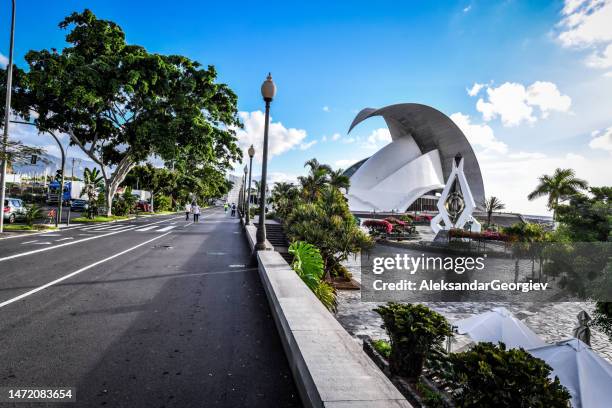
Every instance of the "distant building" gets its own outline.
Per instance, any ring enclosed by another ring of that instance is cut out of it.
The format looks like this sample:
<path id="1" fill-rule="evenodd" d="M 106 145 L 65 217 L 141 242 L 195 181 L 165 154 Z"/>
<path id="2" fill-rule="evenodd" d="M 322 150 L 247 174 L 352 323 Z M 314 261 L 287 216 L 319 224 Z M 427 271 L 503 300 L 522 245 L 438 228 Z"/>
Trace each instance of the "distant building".
<path id="1" fill-rule="evenodd" d="M 483 201 L 485 194 L 480 168 L 473 149 L 464 134 L 450 118 L 434 108 L 422 104 L 406 103 L 393 105 L 378 109 L 366 108 L 357 114 L 350 127 L 349 132 L 362 121 L 374 116 L 383 116 L 391 135 L 392 142 L 381 149 L 370 157 L 364 159 L 347 169 L 345 173 L 350 177 L 351 184 L 347 197 L 351 211 L 374 211 L 378 212 L 397 211 L 436 211 L 437 196 L 442 190 L 450 174 L 455 156 L 459 154 L 465 159 L 465 174 L 475 200 L 478 205 Z"/>

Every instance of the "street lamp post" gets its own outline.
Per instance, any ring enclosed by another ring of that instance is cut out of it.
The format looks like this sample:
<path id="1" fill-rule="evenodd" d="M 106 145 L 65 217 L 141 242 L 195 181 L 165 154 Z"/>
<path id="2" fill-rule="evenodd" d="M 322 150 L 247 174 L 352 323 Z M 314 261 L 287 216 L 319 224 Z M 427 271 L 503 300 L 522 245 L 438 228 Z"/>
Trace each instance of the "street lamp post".
<path id="1" fill-rule="evenodd" d="M 7 76 L 6 85 L 5 117 L 3 133 L 2 154 L 3 152 L 2 159 L 0 181 L 0 207 L 2 210 L 0 217 L 0 233 L 2 233 L 4 228 L 4 203 L 6 196 L 5 187 L 6 189 L 7 154 L 8 139 L 9 131 L 12 84 L 13 54 L 14 46 L 15 17 L 16 5 L 16 0 L 12 0 L 12 13 L 9 52 L 9 59 L 6 72 Z"/>
<path id="2" fill-rule="evenodd" d="M 252 144 L 248 150 L 249 159 L 249 173 L 247 191 L 246 214 L 245 225 L 249 225 L 250 221 L 250 193 L 251 189 L 252 167 L 252 163 L 255 152 L 253 145 Z"/>
<path id="3" fill-rule="evenodd" d="M 245 164 L 244 171 L 244 177 L 243 192 L 242 209 L 241 209 L 244 216 L 244 214 L 247 206 L 246 205 L 247 185 L 248 166 L 246 165 Z"/>
<path id="4" fill-rule="evenodd" d="M 268 151 L 268 140 L 269 118 L 270 105 L 276 93 L 276 88 L 270 72 L 261 87 L 261 93 L 266 104 L 265 109 L 265 116 L 264 139 L 263 147 L 262 170 L 260 185 L 260 190 L 259 223 L 256 235 L 256 250 L 266 250 L 265 240 L 266 242 L 265 217 L 266 193 L 267 163 Z"/>

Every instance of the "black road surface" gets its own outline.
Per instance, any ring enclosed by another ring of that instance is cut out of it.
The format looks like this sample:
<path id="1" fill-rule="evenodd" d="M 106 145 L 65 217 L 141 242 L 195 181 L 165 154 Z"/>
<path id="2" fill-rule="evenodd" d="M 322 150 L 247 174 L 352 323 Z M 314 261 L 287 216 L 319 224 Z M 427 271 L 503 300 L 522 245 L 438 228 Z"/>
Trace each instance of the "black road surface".
<path id="1" fill-rule="evenodd" d="M 183 216 L 151 217 L 104 225 L 87 225 L 61 231 L 0 240 L 0 389 L 29 387 L 44 388 L 71 387 L 76 389 L 76 403 L 0 403 L 0 406 L 139 407 L 297 407 L 300 402 L 256 268 L 248 268 L 249 251 L 238 221 L 225 215 L 221 209 L 205 210 L 199 223 L 186 222 Z"/>

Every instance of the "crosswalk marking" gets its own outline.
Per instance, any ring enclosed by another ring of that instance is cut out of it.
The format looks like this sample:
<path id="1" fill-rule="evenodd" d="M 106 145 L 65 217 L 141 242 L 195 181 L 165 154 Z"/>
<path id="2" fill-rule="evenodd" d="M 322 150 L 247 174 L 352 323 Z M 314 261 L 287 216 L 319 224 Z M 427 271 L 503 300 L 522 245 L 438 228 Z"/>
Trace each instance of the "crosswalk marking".
<path id="1" fill-rule="evenodd" d="M 170 230 L 176 227 L 174 226 L 167 226 L 169 227 L 162 228 L 156 231 L 159 232 L 165 232 Z"/>
<path id="2" fill-rule="evenodd" d="M 149 226 L 142 228 L 134 230 L 140 232 L 144 231 L 147 231 L 158 227 L 155 225 L 153 226 Z"/>

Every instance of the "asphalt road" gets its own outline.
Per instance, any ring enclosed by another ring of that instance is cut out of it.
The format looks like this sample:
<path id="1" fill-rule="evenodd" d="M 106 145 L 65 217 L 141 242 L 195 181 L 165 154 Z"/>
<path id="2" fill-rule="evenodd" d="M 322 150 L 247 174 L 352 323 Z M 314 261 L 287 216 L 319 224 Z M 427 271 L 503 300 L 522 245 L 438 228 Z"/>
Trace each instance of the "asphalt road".
<path id="1" fill-rule="evenodd" d="M 151 217 L 105 225 L 87 225 L 61 231 L 0 240 L 0 387 L 76 387 L 76 403 L 52 404 L 48 406 L 170 407 L 300 407 L 299 398 L 256 269 L 248 268 L 249 251 L 238 221 L 228 217 L 219 209 L 204 210 L 199 223 L 186 222 L 183 216 Z M 31 404 L 21 402 L 2 406 L 24 407 Z"/>

